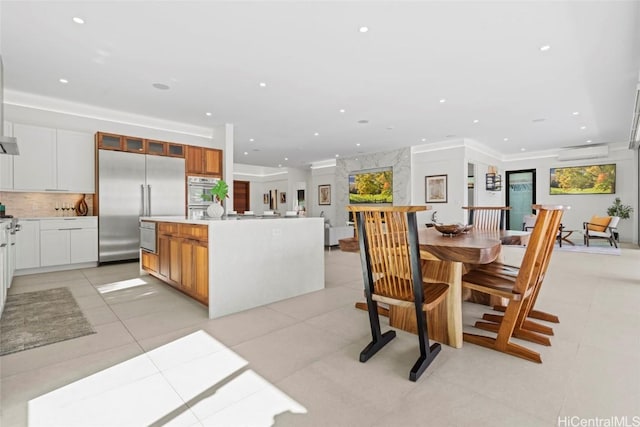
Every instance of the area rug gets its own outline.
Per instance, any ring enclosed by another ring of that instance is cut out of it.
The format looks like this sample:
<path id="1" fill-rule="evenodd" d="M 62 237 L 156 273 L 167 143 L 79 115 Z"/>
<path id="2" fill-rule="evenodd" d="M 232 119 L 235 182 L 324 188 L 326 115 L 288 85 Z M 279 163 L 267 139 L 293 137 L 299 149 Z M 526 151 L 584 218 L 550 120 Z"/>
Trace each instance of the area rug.
<path id="1" fill-rule="evenodd" d="M 86 319 L 69 289 L 65 287 L 18 294 L 13 294 L 8 296 L 0 322 L 0 356 L 95 333 L 95 331 Z"/>
<path id="2" fill-rule="evenodd" d="M 588 247 L 583 245 L 579 245 L 571 246 L 573 245 L 563 243 L 562 247 L 555 246 L 554 251 L 570 252 L 589 253 L 599 254 L 614 255 L 621 255 L 621 249 L 610 246 L 606 246 L 592 245 Z"/>

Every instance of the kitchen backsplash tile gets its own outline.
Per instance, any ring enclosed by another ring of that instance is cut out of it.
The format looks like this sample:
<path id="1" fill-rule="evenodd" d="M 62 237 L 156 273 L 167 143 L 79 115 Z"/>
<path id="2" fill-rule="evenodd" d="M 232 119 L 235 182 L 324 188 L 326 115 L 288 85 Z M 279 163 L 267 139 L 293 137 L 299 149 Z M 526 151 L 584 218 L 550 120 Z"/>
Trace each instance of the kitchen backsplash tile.
<path id="1" fill-rule="evenodd" d="M 4 192 L 0 192 L 0 202 L 6 206 L 6 215 L 10 215 L 20 218 L 34 218 L 63 216 L 62 210 L 56 212 L 55 207 L 57 202 L 61 206 L 65 203 L 69 204 L 73 207 L 81 198 L 83 194 L 70 193 Z M 86 194 L 85 199 L 88 206 L 88 216 L 93 216 L 93 194 Z M 66 211 L 65 216 L 76 216 L 75 211 Z"/>

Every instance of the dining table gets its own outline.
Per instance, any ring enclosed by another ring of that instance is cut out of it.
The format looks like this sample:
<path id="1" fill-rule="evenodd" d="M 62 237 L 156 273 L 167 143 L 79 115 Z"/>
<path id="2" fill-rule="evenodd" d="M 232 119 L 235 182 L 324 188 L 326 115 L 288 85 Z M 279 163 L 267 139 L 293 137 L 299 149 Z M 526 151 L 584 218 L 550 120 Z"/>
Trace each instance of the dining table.
<path id="1" fill-rule="evenodd" d="M 444 235 L 432 227 L 418 229 L 418 236 L 423 278 L 424 282 L 441 282 L 449 284 L 449 291 L 444 303 L 427 313 L 429 338 L 455 348 L 461 348 L 463 341 L 462 308 L 463 297 L 462 286 L 462 276 L 476 265 L 489 263 L 502 260 L 502 244 L 519 245 L 526 245 L 530 233 L 521 231 L 505 230 L 473 230 L 455 235 Z M 388 308 L 389 326 L 417 334 L 417 329 L 414 309 L 390 305 Z M 358 307 L 366 309 L 366 304 L 358 303 Z"/>

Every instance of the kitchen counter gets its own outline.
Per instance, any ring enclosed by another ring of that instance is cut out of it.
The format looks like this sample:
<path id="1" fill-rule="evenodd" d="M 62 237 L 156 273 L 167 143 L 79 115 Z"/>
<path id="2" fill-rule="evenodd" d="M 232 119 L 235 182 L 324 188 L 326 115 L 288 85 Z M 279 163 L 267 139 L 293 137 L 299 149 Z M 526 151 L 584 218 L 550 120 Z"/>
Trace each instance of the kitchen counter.
<path id="1" fill-rule="evenodd" d="M 152 274 L 188 294 L 196 286 L 194 277 L 206 277 L 208 284 L 208 296 L 209 318 L 215 318 L 311 292 L 324 288 L 324 218 L 272 217 L 234 217 L 211 220 L 200 220 L 183 217 L 140 217 L 141 220 L 159 222 L 165 228 L 171 228 L 170 224 L 179 224 L 172 236 L 162 236 L 158 233 L 158 253 L 153 255 L 157 257 L 158 267 Z M 188 227 L 182 232 L 179 227 L 184 224 L 198 227 Z M 179 283 L 186 277 L 192 284 Z M 173 275 L 172 267 L 181 272 Z M 165 245 L 161 239 L 169 239 Z M 202 250 L 203 246 L 207 251 L 205 256 Z"/>
<path id="2" fill-rule="evenodd" d="M 159 222 L 171 222 L 188 224 L 205 225 L 222 222 L 234 222 L 241 221 L 241 222 L 257 220 L 274 220 L 281 219 L 289 221 L 296 220 L 307 220 L 315 218 L 303 217 L 290 217 L 271 215 L 262 216 L 258 215 L 245 216 L 241 215 L 236 215 L 234 216 L 224 216 L 219 219 L 193 219 L 183 216 L 160 216 L 140 217 L 140 220 Z"/>

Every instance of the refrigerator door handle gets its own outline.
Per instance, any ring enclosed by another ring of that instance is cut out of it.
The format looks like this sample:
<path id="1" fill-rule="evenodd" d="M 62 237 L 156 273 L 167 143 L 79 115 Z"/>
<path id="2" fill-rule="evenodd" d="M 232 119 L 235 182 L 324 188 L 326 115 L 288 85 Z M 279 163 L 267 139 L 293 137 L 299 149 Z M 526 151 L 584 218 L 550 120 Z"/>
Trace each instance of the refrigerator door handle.
<path id="1" fill-rule="evenodd" d="M 141 190 L 141 197 L 140 202 L 141 200 L 141 205 L 140 216 L 146 216 L 145 194 L 145 192 L 144 185 L 141 184 L 140 186 Z"/>
<path id="2" fill-rule="evenodd" d="M 151 216 L 151 185 L 147 185 L 147 216 Z"/>

